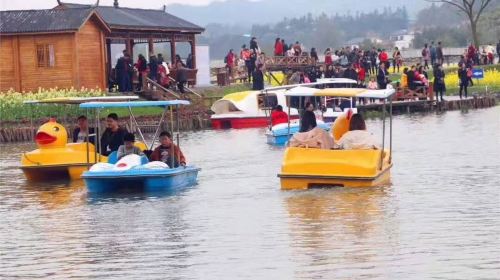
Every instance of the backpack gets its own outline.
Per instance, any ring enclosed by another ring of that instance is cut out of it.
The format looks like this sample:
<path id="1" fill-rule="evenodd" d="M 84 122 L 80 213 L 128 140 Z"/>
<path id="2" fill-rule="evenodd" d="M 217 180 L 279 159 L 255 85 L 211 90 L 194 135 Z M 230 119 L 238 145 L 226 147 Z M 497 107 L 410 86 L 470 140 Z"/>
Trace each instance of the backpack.
<path id="1" fill-rule="evenodd" d="M 226 63 L 227 65 L 228 58 L 227 54 L 224 58 L 224 63 Z"/>
<path id="2" fill-rule="evenodd" d="M 426 48 L 422 49 L 422 54 L 421 52 L 422 56 L 426 56 L 426 49 L 424 49 Z"/>

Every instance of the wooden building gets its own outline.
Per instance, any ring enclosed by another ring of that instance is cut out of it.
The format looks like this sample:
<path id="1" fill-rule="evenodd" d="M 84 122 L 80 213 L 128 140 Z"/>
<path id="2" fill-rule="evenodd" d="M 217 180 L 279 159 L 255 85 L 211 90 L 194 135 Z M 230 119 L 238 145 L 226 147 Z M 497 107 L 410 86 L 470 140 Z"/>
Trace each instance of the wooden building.
<path id="1" fill-rule="evenodd" d="M 106 35 L 110 33 L 110 29 L 93 9 L 75 9 L 73 10 L 33 10 L 0 12 L 0 93 L 12 89 L 19 91 L 33 91 L 39 88 L 68 88 L 73 87 L 102 88 L 106 87 L 104 39 Z"/>
<path id="2" fill-rule="evenodd" d="M 150 52 L 154 52 L 155 43 L 170 43 L 171 59 L 175 58 L 177 41 L 190 43 L 194 69 L 196 67 L 195 36 L 205 30 L 201 27 L 167 13 L 163 10 L 156 10 L 121 8 L 116 0 L 114 7 L 63 3 L 59 3 L 54 9 L 38 10 L 0 11 L 0 93 L 12 89 L 19 91 L 33 91 L 39 88 L 79 88 L 83 87 L 104 89 L 108 87 L 109 76 L 112 71 L 111 44 L 121 43 L 132 56 L 134 44 L 147 44 Z"/>

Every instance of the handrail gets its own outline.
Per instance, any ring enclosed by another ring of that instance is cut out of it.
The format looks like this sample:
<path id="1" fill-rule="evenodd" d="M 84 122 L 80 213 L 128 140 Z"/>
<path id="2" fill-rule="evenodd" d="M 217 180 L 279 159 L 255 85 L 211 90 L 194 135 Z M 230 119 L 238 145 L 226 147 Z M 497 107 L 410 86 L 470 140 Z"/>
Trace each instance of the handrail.
<path id="1" fill-rule="evenodd" d="M 201 98 L 203 97 L 203 96 L 190 89 L 187 85 L 184 89 L 192 93 Z M 175 83 L 177 83 L 177 82 L 173 77 L 169 76 L 169 79 Z"/>
<path id="2" fill-rule="evenodd" d="M 166 92 L 173 95 L 174 96 L 178 99 L 180 99 L 180 96 L 175 93 L 172 91 L 164 87 L 157 82 L 153 80 L 148 77 L 146 77 L 146 81 L 150 82 L 154 85 Z"/>

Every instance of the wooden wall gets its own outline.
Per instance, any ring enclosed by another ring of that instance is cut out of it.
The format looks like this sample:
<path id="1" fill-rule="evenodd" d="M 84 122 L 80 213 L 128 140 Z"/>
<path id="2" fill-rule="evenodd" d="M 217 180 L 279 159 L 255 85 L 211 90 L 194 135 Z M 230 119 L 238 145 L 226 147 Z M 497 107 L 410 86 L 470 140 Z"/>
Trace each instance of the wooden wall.
<path id="1" fill-rule="evenodd" d="M 95 19 L 90 19 L 81 27 L 80 31 L 76 34 L 77 52 L 76 54 L 78 63 L 78 75 L 77 79 L 80 85 L 87 88 L 97 88 L 105 89 L 106 85 L 105 75 L 104 48 L 105 43 L 102 31 L 97 24 Z"/>
<path id="2" fill-rule="evenodd" d="M 0 91 L 7 90 L 11 88 L 17 89 L 18 75 L 17 68 L 15 67 L 14 58 L 14 51 L 17 47 L 18 42 L 16 37 L 1 37 L 0 40 Z"/>
<path id="3" fill-rule="evenodd" d="M 0 37 L 0 92 L 5 92 L 12 88 L 17 91 L 36 91 L 40 88 L 69 88 L 73 87 L 78 89 L 82 87 L 106 89 L 104 42 L 104 36 L 95 19 L 91 18 L 75 33 L 43 34 L 31 34 Z M 49 44 L 54 45 L 55 59 L 55 67 L 38 67 L 36 48 L 37 44 Z"/>

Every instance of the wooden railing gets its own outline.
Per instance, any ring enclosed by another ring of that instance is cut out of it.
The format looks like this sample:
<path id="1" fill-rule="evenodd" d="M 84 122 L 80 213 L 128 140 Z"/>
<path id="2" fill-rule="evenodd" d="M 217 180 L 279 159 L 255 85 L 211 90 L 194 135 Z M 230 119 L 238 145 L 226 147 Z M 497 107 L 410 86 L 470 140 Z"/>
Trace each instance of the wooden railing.
<path id="1" fill-rule="evenodd" d="M 291 68 L 312 66 L 316 64 L 316 60 L 311 57 L 307 56 L 294 56 L 290 57 L 280 56 L 271 56 L 269 57 L 265 57 L 265 62 L 266 68 L 285 68 L 289 67 Z"/>

